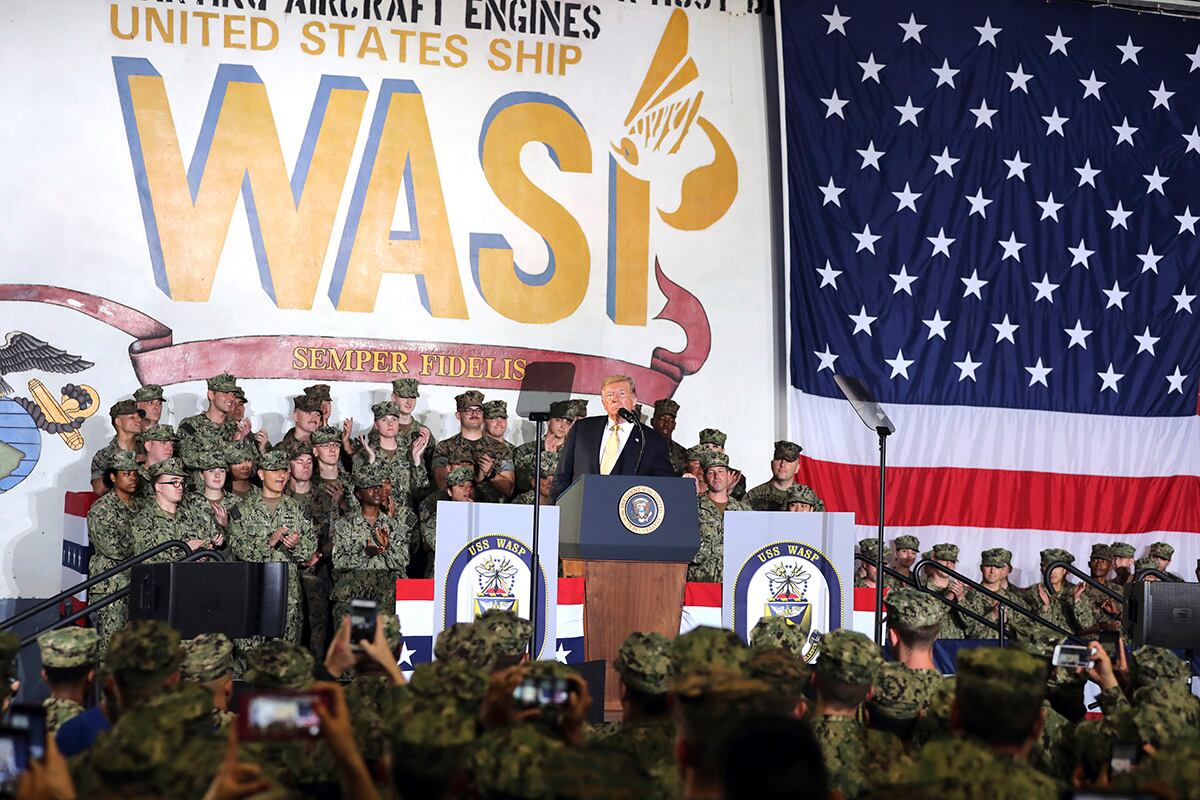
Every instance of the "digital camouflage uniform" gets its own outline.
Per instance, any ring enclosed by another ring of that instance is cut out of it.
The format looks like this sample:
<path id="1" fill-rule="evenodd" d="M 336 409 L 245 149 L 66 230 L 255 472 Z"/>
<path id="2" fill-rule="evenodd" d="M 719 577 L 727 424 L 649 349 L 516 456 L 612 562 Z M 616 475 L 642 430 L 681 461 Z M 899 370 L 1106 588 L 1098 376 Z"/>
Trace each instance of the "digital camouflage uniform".
<path id="1" fill-rule="evenodd" d="M 661 717 L 641 718 L 621 723 L 611 735 L 603 740 L 606 747 L 625 752 L 635 758 L 641 770 L 653 780 L 659 797 L 678 797 L 681 789 L 674 751 L 675 729 L 669 713 Z M 662 695 L 667 694 L 673 666 L 671 641 L 661 634 L 636 632 L 626 638 L 619 650 L 614 667 L 625 685 L 647 695 Z"/>
<path id="2" fill-rule="evenodd" d="M 357 669 L 355 677 L 345 688 L 345 697 L 360 751 L 367 762 L 373 762 L 390 753 L 388 742 L 390 731 L 389 721 L 396 716 L 398 692 L 389 675 L 383 672 L 374 661 L 364 660 Z M 389 649 L 394 655 L 400 648 L 402 639 L 399 620 L 393 612 L 380 610 L 378 614 Z"/>
<path id="3" fill-rule="evenodd" d="M 1083 614 L 1090 614 L 1095 621 L 1091 631 L 1116 631 L 1121 629 L 1123 605 L 1089 584 L 1078 602 L 1091 608 Z M 1111 563 L 1113 558 L 1110 545 L 1098 543 L 1093 544 L 1089 561 L 1099 559 Z M 1121 587 L 1113 585 L 1107 577 L 1099 579 L 1099 582 L 1120 594 Z"/>
<path id="4" fill-rule="evenodd" d="M 771 479 L 748 491 L 745 499 L 755 511 L 787 511 L 787 489 L 778 489 L 773 484 Z M 798 444 L 785 440 L 775 441 L 774 451 L 772 460 L 796 461 L 802 449 Z"/>
<path id="5" fill-rule="evenodd" d="M 955 640 L 968 638 L 968 631 L 974 627 L 974 622 L 969 617 L 960 613 L 951 606 L 945 605 L 946 612 L 941 622 L 939 637 L 944 640 Z M 931 558 L 944 561 L 957 562 L 959 551 L 958 546 L 951 544 L 942 543 L 934 545 L 929 554 Z M 940 588 L 934 585 L 932 581 L 927 578 L 926 585 L 930 591 L 938 594 L 949 599 L 950 585 Z M 946 575 L 952 581 L 956 579 Z M 938 574 L 931 570 L 932 574 Z"/>
<path id="6" fill-rule="evenodd" d="M 670 461 L 676 474 L 681 475 L 686 471 L 688 458 L 687 456 L 688 450 L 672 438 L 668 443 Z M 671 399 L 664 399 L 654 402 L 654 418 L 662 415 L 671 416 L 677 418 L 679 409 L 678 403 Z"/>
<path id="7" fill-rule="evenodd" d="M 993 599 L 985 594 L 969 587 L 960 603 L 969 610 L 993 620 Z M 993 566 L 998 567 L 1011 566 L 1012 553 L 1004 548 L 990 548 L 981 553 L 981 566 Z M 963 620 L 968 639 L 998 639 L 998 632 L 964 615 Z M 1028 599 L 1024 593 L 1006 582 L 1005 586 L 993 591 L 1006 598 L 1009 604 L 1029 609 Z"/>
<path id="8" fill-rule="evenodd" d="M 513 452 L 509 444 L 492 439 L 485 435 L 476 441 L 463 438 L 461 432 L 438 443 L 433 456 L 433 463 L 435 468 L 445 467 L 449 462 L 447 454 L 455 450 L 465 450 L 471 453 L 476 464 L 484 454 L 493 456 L 495 472 L 514 471 Z M 505 502 L 506 498 L 487 480 L 475 482 L 475 501 L 480 502 Z"/>
<path id="9" fill-rule="evenodd" d="M 915 721 L 929 703 L 935 689 L 941 684 L 942 676 L 930 670 L 914 670 L 900 662 L 887 662 L 882 665 L 874 683 L 874 692 L 867 705 L 873 721 L 877 716 L 902 722 Z"/>
<path id="10" fill-rule="evenodd" d="M 422 505 L 423 518 L 420 525 L 420 537 L 422 549 L 428 554 L 427 571 L 426 577 L 432 576 L 436 546 L 437 518 L 437 502 L 443 501 L 452 502 L 446 491 L 439 491 L 429 496 L 431 502 Z M 448 472 L 446 476 L 447 489 L 452 486 L 473 482 L 474 470 L 466 467 L 456 467 Z"/>
<path id="11" fill-rule="evenodd" d="M 1048 610 L 1042 610 L 1039 587 L 1044 585 L 1039 581 L 1023 589 L 1026 601 L 1032 609 L 1044 617 L 1050 622 L 1075 633 L 1091 629 L 1096 623 L 1093 606 L 1081 598 L 1076 602 L 1073 593 L 1076 585 L 1064 577 L 1062 588 L 1050 597 L 1050 606 Z M 1074 556 L 1064 549 L 1052 548 L 1041 551 L 1040 562 L 1042 571 L 1053 561 L 1074 562 Z"/>
<path id="12" fill-rule="evenodd" d="M 120 452 L 127 452 L 136 457 L 139 453 L 135 442 L 135 449 L 126 451 L 119 447 L 118 440 L 115 435 L 103 448 L 95 453 L 90 463 L 90 480 L 94 481 L 102 479 L 106 471 L 112 468 L 112 459 Z M 137 414 L 144 418 L 144 413 L 137 409 L 135 402 L 128 400 L 123 400 L 113 405 L 110 411 L 110 419 L 115 422 L 116 417 L 131 414 Z"/>
<path id="13" fill-rule="evenodd" d="M 530 441 L 524 443 L 513 450 L 513 458 L 517 493 L 529 492 L 534 486 L 533 476 L 535 467 L 535 459 L 538 442 Z M 557 401 L 551 404 L 549 413 L 551 418 L 568 419 L 573 420 L 577 418 L 575 414 L 577 407 L 570 401 Z M 557 456 L 558 451 L 547 451 L 543 441 L 541 449 L 544 456 L 552 452 Z"/>
<path id="14" fill-rule="evenodd" d="M 878 551 L 878 542 L 876 538 L 868 538 L 858 541 L 858 547 L 859 553 L 873 562 L 872 565 L 877 567 L 877 577 L 880 573 Z M 874 585 L 868 584 L 865 575 L 858 575 L 856 570 L 854 585 L 855 588 L 874 588 Z"/>
<path id="15" fill-rule="evenodd" d="M 542 454 L 541 473 L 543 478 L 551 477 L 555 474 L 558 463 L 558 452 L 551 453 L 545 452 Z M 537 486 L 521 493 L 514 497 L 511 502 L 515 504 L 531 505 L 533 504 Z M 542 501 L 542 505 L 553 505 L 553 501 Z"/>
<path id="16" fill-rule="evenodd" d="M 430 485 L 424 462 L 414 463 L 412 456 L 412 434 L 397 433 L 395 450 L 386 450 L 381 447 L 378 430 L 372 429 L 368 435 L 369 443 L 374 453 L 374 461 L 383 472 L 398 516 L 400 508 L 413 508 L 414 498 L 424 496 Z M 375 421 L 389 416 L 399 417 L 400 410 L 397 404 L 389 400 L 374 404 L 372 410 Z M 362 447 L 355 451 L 352 461 L 354 472 L 369 459 L 367 451 Z M 411 531 L 415 532 L 415 517 Z"/>
<path id="17" fill-rule="evenodd" d="M 294 565 L 288 570 L 288 610 L 284 639 L 297 644 L 300 640 L 302 625 L 302 612 L 297 565 L 311 558 L 316 549 L 316 540 L 311 523 L 300 504 L 286 495 L 281 496 L 274 511 L 270 510 L 260 491 L 252 493 L 231 512 L 229 538 L 230 553 L 238 560 L 257 563 L 282 562 Z M 268 471 L 287 469 L 287 457 L 279 451 L 271 451 L 261 460 L 260 469 Z M 273 547 L 268 545 L 272 533 L 282 526 L 287 532 L 299 534 L 299 542 L 289 551 L 280 539 Z"/>
<path id="18" fill-rule="evenodd" d="M 234 668 L 234 643 L 223 633 L 207 633 L 181 642 L 183 657 L 180 669 L 181 680 L 192 683 L 205 684 L 226 678 L 231 679 Z M 232 711 L 219 709 L 214 705 L 211 710 L 212 723 L 219 732 L 227 733 L 236 720 L 236 716 Z"/>
<path id="19" fill-rule="evenodd" d="M 348 612 L 353 599 L 374 599 L 380 611 L 394 608 L 396 579 L 404 574 L 409 558 L 409 529 L 381 511 L 374 523 L 368 522 L 360 509 L 340 518 L 334 525 L 332 552 L 333 582 L 333 620 L 340 622 Z M 360 464 L 354 475 L 356 486 L 364 489 L 383 485 L 388 472 L 377 462 L 373 464 Z M 385 533 L 388 538 L 387 547 L 375 554 L 368 554 L 368 548 L 377 549 L 380 535 Z M 403 512 L 413 513 L 406 507 Z"/>
<path id="20" fill-rule="evenodd" d="M 203 412 L 186 418 L 179 423 L 178 428 L 181 449 L 185 451 L 212 449 L 220 449 L 225 443 L 232 441 L 237 429 L 237 422 L 227 417 L 221 425 L 214 422 Z M 235 377 L 226 372 L 207 379 L 207 390 L 215 392 L 234 392 L 238 389 Z"/>
<path id="21" fill-rule="evenodd" d="M 88 666 L 95 668 L 98 664 L 100 640 L 94 629 L 71 626 L 41 634 L 37 639 L 43 667 L 53 669 L 70 669 Z M 73 700 L 52 695 L 43 701 L 42 706 L 46 713 L 46 729 L 48 735 L 53 735 L 62 724 L 85 711 L 85 707 Z"/>
<path id="22" fill-rule="evenodd" d="M 702 494 L 697 499 L 700 539 L 700 548 L 688 567 L 687 580 L 695 582 L 721 582 L 723 571 L 723 551 L 724 511 L 747 511 L 752 510 L 748 504 L 727 495 L 728 499 L 723 510 L 706 494 Z M 728 457 L 724 454 L 708 450 L 704 455 L 703 467 L 722 466 L 728 467 Z"/>
<path id="23" fill-rule="evenodd" d="M 804 661 L 808 653 L 811 624 L 811 617 L 803 616 L 800 623 L 796 623 L 783 616 L 764 616 L 755 625 L 750 634 L 750 646 L 752 650 L 769 649 L 783 649 L 793 658 L 799 661 Z"/>
<path id="24" fill-rule="evenodd" d="M 807 719 L 823 754 L 830 789 L 838 789 L 847 800 L 859 796 L 871 779 L 882 774 L 902 751 L 903 745 L 895 736 L 869 728 L 856 717 L 812 715 Z M 819 678 L 843 684 L 873 684 L 883 663 L 880 649 L 864 635 L 840 627 L 830 632 L 821 642 L 821 654 L 816 667 Z"/>
<path id="25" fill-rule="evenodd" d="M 727 435 L 718 429 L 712 428 L 706 428 L 699 433 L 699 445 L 713 444 L 724 449 L 727 439 Z M 746 477 L 742 474 L 734 486 L 730 487 L 728 491 L 731 498 L 739 500 L 744 500 L 747 494 Z"/>
<path id="26" fill-rule="evenodd" d="M 142 505 L 131 526 L 134 553 L 139 554 L 167 541 L 175 540 L 185 542 L 196 539 L 201 540 L 200 549 L 212 548 L 212 538 L 218 533 L 215 522 L 211 516 L 195 510 L 190 510 L 180 503 L 175 512 L 168 512 L 151 499 Z M 171 458 L 153 465 L 148 471 L 148 480 L 151 485 L 157 478 L 165 476 L 186 478 L 186 470 L 179 458 Z M 184 558 L 188 554 L 178 549 L 169 549 L 149 559 L 143 563 L 167 563 Z"/>
<path id="27" fill-rule="evenodd" d="M 89 576 L 98 575 L 135 555 L 132 529 L 139 510 L 133 497 L 128 504 L 122 502 L 115 491 L 109 491 L 93 503 L 88 513 L 88 533 L 91 551 L 88 568 Z M 100 637 L 100 654 L 105 653 L 110 637 L 124 625 L 127 615 L 127 599 L 122 599 L 91 613 L 92 620 Z M 129 585 L 129 572 L 123 572 L 90 587 L 88 591 L 88 602 L 93 603 Z M 133 454 L 127 450 L 113 456 L 112 467 L 122 471 L 137 468 Z"/>
<path id="28" fill-rule="evenodd" d="M 179 459 L 181 466 L 185 466 L 180 455 L 181 450 L 176 432 L 170 425 L 159 423 L 138 434 L 137 440 L 140 453 L 144 454 L 146 443 L 152 441 L 171 441 L 176 443 L 174 457 Z M 143 462 L 139 469 L 139 478 L 138 499 L 145 501 L 153 501 L 154 497 L 151 475 L 149 471 L 153 465 Z M 185 489 L 191 488 L 192 483 L 185 483 Z M 186 471 L 184 477 L 188 477 Z"/>
<path id="29" fill-rule="evenodd" d="M 910 587 L 903 587 L 889 592 L 885 599 L 886 623 L 895 622 L 910 629 L 924 628 L 936 624 L 942 624 L 945 620 L 947 607 L 926 593 Z M 897 687 L 891 687 L 893 695 L 897 691 L 903 691 L 903 702 L 916 701 L 922 710 L 929 705 L 945 678 L 938 672 L 926 669 L 915 670 L 905 667 L 904 671 L 890 670 L 887 674 L 890 679 L 898 682 Z"/>

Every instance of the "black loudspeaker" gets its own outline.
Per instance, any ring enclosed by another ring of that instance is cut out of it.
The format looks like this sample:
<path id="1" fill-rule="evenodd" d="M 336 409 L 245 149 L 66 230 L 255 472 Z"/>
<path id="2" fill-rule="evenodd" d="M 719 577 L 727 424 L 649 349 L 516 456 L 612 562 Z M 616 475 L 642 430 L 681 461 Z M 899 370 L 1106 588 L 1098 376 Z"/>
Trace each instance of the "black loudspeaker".
<path id="1" fill-rule="evenodd" d="M 292 565 L 281 562 L 255 563 L 233 562 L 185 562 L 181 563 L 142 564 L 132 567 L 129 612 L 130 619 L 156 619 L 168 622 L 185 639 L 204 633 L 223 633 L 233 639 L 252 636 L 281 637 L 286 628 L 288 572 Z"/>
<path id="2" fill-rule="evenodd" d="M 1200 584 L 1179 582 L 1143 581 L 1135 585 L 1135 591 L 1130 595 L 1129 612 L 1131 617 L 1133 646 L 1151 645 L 1174 649 L 1200 649 Z"/>
<path id="3" fill-rule="evenodd" d="M 590 724 L 598 725 L 604 722 L 604 707 L 606 672 L 606 660 L 599 659 L 571 665 L 583 678 L 587 685 L 592 700 L 586 716 Z"/>

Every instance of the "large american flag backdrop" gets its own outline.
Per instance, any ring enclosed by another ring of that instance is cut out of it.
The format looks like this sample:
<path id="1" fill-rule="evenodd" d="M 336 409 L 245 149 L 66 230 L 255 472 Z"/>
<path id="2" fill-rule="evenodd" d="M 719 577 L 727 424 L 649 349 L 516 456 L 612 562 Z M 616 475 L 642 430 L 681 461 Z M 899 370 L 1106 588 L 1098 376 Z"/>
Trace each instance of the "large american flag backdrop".
<path id="1" fill-rule="evenodd" d="M 960 566 L 972 570 L 982 548 L 1005 545 L 1014 551 L 1019 581 L 1034 581 L 1039 549 L 1065 545 L 1085 563 L 1092 542 L 1130 541 L 1142 555 L 1148 543 L 1163 538 L 1179 549 L 1172 569 L 1190 576 L 1200 549 L 1200 452 L 1197 423 L 1200 292 L 1200 23 L 1066 2 L 790 0 L 779 4 L 786 137 L 792 434 L 804 445 L 801 473 L 834 510 L 853 510 L 865 536 L 877 522 L 877 440 L 840 396 L 834 374 L 860 376 L 885 405 L 899 429 L 889 442 L 888 535 L 915 534 L 925 548 L 943 540 L 961 545 Z"/>

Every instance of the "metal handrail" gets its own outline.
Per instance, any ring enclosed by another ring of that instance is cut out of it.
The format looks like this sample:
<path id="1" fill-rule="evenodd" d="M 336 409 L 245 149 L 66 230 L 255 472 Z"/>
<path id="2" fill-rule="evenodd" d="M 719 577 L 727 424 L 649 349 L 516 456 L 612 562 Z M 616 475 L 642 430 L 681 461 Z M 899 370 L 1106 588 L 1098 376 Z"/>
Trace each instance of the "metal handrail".
<path id="1" fill-rule="evenodd" d="M 1124 596 L 1101 583 L 1071 564 L 1063 561 L 1052 561 L 1042 570 L 1043 584 L 1053 597 L 1054 591 L 1049 576 L 1053 569 L 1061 567 L 1084 582 L 1098 589 L 1123 605 L 1127 602 Z"/>
<path id="2" fill-rule="evenodd" d="M 36 641 L 37 637 L 49 630 L 55 630 L 66 626 L 84 617 L 91 612 L 109 605 L 128 596 L 133 590 L 133 586 L 128 586 L 87 605 L 73 613 L 57 620 L 51 624 L 27 636 L 21 640 L 20 647 L 23 648 Z M 203 549 L 192 552 L 175 563 L 184 563 L 196 561 L 205 558 L 211 558 L 217 561 L 224 561 L 223 556 L 215 550 Z M 174 543 L 180 544 L 177 539 L 166 544 Z M 144 554 L 154 554 L 152 550 Z"/>
<path id="3" fill-rule="evenodd" d="M 1003 642 L 1003 631 L 1002 626 L 948 598 L 919 585 L 913 577 L 903 575 L 883 564 L 883 572 L 903 581 L 928 594 L 944 604 L 950 606 L 981 624 L 999 633 Z M 875 566 L 878 571 L 880 566 L 878 562 L 860 553 L 854 555 L 855 560 Z"/>
<path id="4" fill-rule="evenodd" d="M 1159 570 L 1154 568 L 1135 571 L 1134 582 L 1142 582 L 1149 575 L 1153 575 L 1157 577 L 1162 581 L 1167 582 L 1185 582 L 1182 578 Z"/>
<path id="5" fill-rule="evenodd" d="M 924 591 L 929 591 L 920 580 L 921 571 L 926 567 L 931 567 L 955 578 L 1001 603 L 1002 607 L 1006 607 L 1056 632 L 1073 641 L 1086 645 L 1088 643 L 1069 631 L 1047 620 L 1040 615 L 1009 600 L 956 571 L 932 559 L 923 559 L 911 568 L 918 584 Z M 1003 630 L 1000 644 L 1004 645 Z M 1004 620 L 1004 615 L 1000 614 L 1000 619 Z"/>

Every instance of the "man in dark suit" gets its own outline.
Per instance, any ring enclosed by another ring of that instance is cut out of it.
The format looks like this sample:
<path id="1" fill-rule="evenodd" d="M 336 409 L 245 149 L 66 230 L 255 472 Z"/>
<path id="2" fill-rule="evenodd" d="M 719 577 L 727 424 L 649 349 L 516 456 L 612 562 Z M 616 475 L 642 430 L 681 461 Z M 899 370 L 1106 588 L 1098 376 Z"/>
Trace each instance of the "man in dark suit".
<path id="1" fill-rule="evenodd" d="M 634 413 L 637 402 L 636 390 L 632 378 L 622 375 L 613 375 L 602 381 L 600 396 L 606 415 L 578 420 L 570 430 L 560 451 L 558 469 L 555 475 L 551 495 L 556 499 L 579 477 L 585 474 L 606 474 L 660 476 L 676 476 L 670 460 L 668 440 L 650 427 L 629 422 L 618 416 L 622 408 Z"/>

